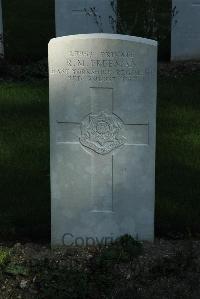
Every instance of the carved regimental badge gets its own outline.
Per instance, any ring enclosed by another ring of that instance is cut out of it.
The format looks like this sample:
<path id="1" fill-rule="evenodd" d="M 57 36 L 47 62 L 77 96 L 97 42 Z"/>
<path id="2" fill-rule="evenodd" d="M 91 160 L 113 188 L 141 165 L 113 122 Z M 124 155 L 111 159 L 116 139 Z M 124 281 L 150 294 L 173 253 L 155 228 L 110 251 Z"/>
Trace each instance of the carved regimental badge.
<path id="1" fill-rule="evenodd" d="M 96 152 L 96 153 L 104 155 L 121 146 L 125 143 L 126 139 L 122 136 L 120 136 L 120 132 L 123 128 L 123 123 L 116 115 L 112 114 L 108 114 L 102 111 L 98 114 L 90 114 L 82 121 L 81 126 L 81 132 L 80 143 L 84 146 Z"/>

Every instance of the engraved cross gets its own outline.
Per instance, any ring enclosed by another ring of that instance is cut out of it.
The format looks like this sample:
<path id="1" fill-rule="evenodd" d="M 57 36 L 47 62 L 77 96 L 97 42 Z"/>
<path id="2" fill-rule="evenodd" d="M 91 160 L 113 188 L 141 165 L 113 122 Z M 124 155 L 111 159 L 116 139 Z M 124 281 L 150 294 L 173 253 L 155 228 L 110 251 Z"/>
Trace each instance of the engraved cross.
<path id="1" fill-rule="evenodd" d="M 107 130 L 105 134 L 102 135 L 102 137 L 97 134 L 91 137 L 91 132 L 95 130 L 93 127 L 88 129 L 88 135 L 87 137 L 89 140 L 93 138 L 91 145 L 90 143 L 85 146 L 81 139 L 81 127 L 84 122 L 80 123 L 58 122 L 59 126 L 57 137 L 57 143 L 70 143 L 77 144 L 77 146 L 82 146 L 86 153 L 91 154 L 91 211 L 98 213 L 112 213 L 115 211 L 114 202 L 114 198 L 115 188 L 114 184 L 115 180 L 115 159 L 117 159 L 117 150 L 123 150 L 123 147 L 141 145 L 149 145 L 149 124 L 130 124 L 124 123 L 113 113 L 114 109 L 114 92 L 112 88 L 100 87 L 90 87 L 91 110 L 89 114 L 86 118 L 93 117 L 94 119 L 100 117 L 100 121 L 96 121 L 95 123 L 100 131 L 100 133 Z M 95 149 L 95 144 L 99 145 L 99 137 L 105 139 L 105 143 L 103 142 L 106 151 L 107 144 L 113 148 L 106 153 L 102 149 L 99 151 Z M 106 115 L 108 123 L 108 127 L 105 128 L 105 122 L 101 119 L 102 115 Z M 117 134 L 115 135 L 109 134 L 109 129 Z M 114 138 L 114 144 L 113 142 L 112 138 Z"/>

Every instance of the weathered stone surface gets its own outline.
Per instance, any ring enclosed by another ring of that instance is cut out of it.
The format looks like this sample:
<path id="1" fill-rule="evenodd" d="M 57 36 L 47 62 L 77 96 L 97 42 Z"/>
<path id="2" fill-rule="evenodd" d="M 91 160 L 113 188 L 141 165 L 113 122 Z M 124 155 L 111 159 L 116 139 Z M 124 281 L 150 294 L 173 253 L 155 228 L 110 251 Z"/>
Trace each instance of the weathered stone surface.
<path id="1" fill-rule="evenodd" d="M 200 59 L 200 0 L 173 0 L 173 5 L 172 3 L 173 9 L 172 27 L 171 40 L 171 60 L 181 60 Z"/>
<path id="2" fill-rule="evenodd" d="M 71 239 L 80 237 L 84 240 L 91 236 L 97 243 L 107 238 L 113 238 L 128 233 L 140 239 L 152 240 L 154 236 L 155 142 L 156 114 L 157 42 L 141 38 L 108 34 L 89 34 L 57 38 L 50 41 L 49 48 L 50 98 L 51 156 L 51 185 L 52 207 L 52 244 L 70 244 Z"/>
<path id="3" fill-rule="evenodd" d="M 56 36 L 62 36 L 75 34 L 98 33 L 104 32 L 105 33 L 116 33 L 116 14 L 117 0 L 75 0 L 55 0 L 56 25 Z"/>

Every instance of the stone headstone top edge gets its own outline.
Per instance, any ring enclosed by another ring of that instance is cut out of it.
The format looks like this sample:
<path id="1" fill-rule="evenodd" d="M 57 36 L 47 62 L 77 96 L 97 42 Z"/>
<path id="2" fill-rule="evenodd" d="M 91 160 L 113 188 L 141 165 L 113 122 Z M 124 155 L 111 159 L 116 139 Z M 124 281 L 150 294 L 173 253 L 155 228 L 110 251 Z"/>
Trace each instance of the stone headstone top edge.
<path id="1" fill-rule="evenodd" d="M 133 42 L 136 42 L 153 46 L 157 47 L 158 46 L 158 42 L 154 40 L 140 37 L 134 36 L 117 34 L 99 33 L 93 33 L 89 34 L 81 34 L 71 35 L 54 38 L 49 41 L 49 45 L 52 43 L 63 40 L 67 40 L 71 39 L 75 40 L 76 39 L 99 39 L 121 40 Z"/>

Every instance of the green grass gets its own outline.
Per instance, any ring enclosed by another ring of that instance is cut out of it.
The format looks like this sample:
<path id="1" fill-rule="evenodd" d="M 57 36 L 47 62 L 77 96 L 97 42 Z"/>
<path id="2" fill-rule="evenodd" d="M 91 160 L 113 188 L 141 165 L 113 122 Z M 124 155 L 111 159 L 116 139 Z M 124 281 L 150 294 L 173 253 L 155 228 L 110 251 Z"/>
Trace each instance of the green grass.
<path id="1" fill-rule="evenodd" d="M 49 148 L 48 103 L 48 85 L 46 81 L 42 82 L 36 81 L 32 83 L 0 83 L 0 138 L 1 142 L 0 151 L 0 198 L 1 202 L 0 217 L 0 236 L 9 239 L 16 237 L 49 239 L 50 226 L 50 203 Z M 200 186 L 199 182 L 200 174 L 200 84 L 200 75 L 186 75 L 181 78 L 160 78 L 158 84 L 157 150 L 156 169 L 156 235 L 167 236 L 183 233 L 187 236 L 200 233 Z"/>
<path id="2" fill-rule="evenodd" d="M 0 88 L 0 138 L 1 142 L 0 151 L 0 198 L 1 202 L 0 217 L 0 234 L 4 236 L 8 239 L 14 236 L 44 237 L 48 238 L 50 218 L 50 198 L 49 175 L 49 144 L 48 111 L 48 87 L 46 83 L 29 83 L 25 84 L 21 83 L 1 83 Z"/>
<path id="3" fill-rule="evenodd" d="M 10 254 L 10 250 L 6 248 L 0 248 L 0 269 L 1 269 L 9 262 Z"/>
<path id="4" fill-rule="evenodd" d="M 200 233 L 200 186 L 199 182 L 200 176 L 200 100 L 200 74 L 198 75 L 188 75 L 181 78 L 177 78 L 163 79 L 159 80 L 158 93 L 157 145 L 156 200 L 156 226 L 157 230 L 160 234 L 179 233 L 186 233 L 189 235 L 192 233 Z"/>

